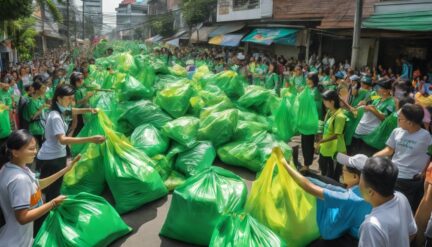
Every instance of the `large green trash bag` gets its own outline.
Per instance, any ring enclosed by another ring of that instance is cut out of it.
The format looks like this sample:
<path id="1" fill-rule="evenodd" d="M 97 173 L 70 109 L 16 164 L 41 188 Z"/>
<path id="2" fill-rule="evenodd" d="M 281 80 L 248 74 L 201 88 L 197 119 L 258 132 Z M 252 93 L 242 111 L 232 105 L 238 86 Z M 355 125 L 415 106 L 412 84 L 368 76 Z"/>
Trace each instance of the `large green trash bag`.
<path id="1" fill-rule="evenodd" d="M 186 180 L 185 176 L 182 174 L 174 170 L 172 170 L 169 176 L 164 181 L 164 183 L 167 188 L 170 192 L 177 188 L 179 186 L 183 184 Z"/>
<path id="2" fill-rule="evenodd" d="M 201 120 L 205 119 L 207 117 L 212 113 L 214 112 L 218 112 L 223 111 L 229 109 L 233 109 L 234 107 L 234 105 L 229 98 L 226 98 L 226 99 L 220 102 L 213 105 L 210 105 L 203 108 L 202 109 L 199 115 Z"/>
<path id="3" fill-rule="evenodd" d="M 386 143 L 392 132 L 398 125 L 398 118 L 397 113 L 394 113 L 386 118 L 381 123 L 376 129 L 369 134 L 365 136 L 361 137 L 363 141 L 370 146 L 380 150 L 386 147 Z"/>
<path id="4" fill-rule="evenodd" d="M 161 74 L 169 74 L 169 71 L 167 66 L 165 62 L 158 58 L 152 58 L 154 59 L 149 59 L 149 63 L 155 71 L 156 73 Z"/>
<path id="5" fill-rule="evenodd" d="M 90 121 L 86 123 L 77 136 L 78 137 L 87 137 L 95 135 L 103 135 L 104 133 L 102 128 L 99 122 L 99 119 L 97 115 L 93 115 L 90 117 Z M 87 149 L 91 144 L 89 143 L 85 143 L 83 144 L 75 144 L 71 145 L 71 152 L 73 156 L 76 156 Z M 95 148 L 92 149 L 95 150 Z M 94 154 L 93 157 L 95 157 Z"/>
<path id="6" fill-rule="evenodd" d="M 239 111 L 239 120 L 246 121 L 257 122 L 265 124 L 265 125 L 269 126 L 269 122 L 267 117 L 259 115 L 255 113 L 246 111 Z"/>
<path id="7" fill-rule="evenodd" d="M 346 145 L 351 145 L 353 136 L 354 136 L 355 132 L 356 129 L 364 113 L 364 107 L 359 107 L 355 113 L 348 111 L 344 111 L 344 112 L 347 117 L 346 126 L 344 132 L 345 132 L 344 136 Z"/>
<path id="8" fill-rule="evenodd" d="M 168 192 L 163 183 L 162 179 L 158 173 L 153 167 L 154 163 L 146 154 L 133 147 L 129 142 L 127 138 L 112 130 L 112 124 L 105 114 L 98 113 L 105 133 L 106 141 L 102 148 L 104 160 L 105 174 L 106 180 L 115 200 L 115 207 L 119 213 L 125 213 L 135 209 L 146 203 L 165 196 Z"/>
<path id="9" fill-rule="evenodd" d="M 149 99 L 153 96 L 154 90 L 153 88 L 149 87 L 150 88 L 145 87 L 142 83 L 129 74 L 122 83 L 118 84 L 119 86 L 119 92 L 120 100 L 123 101 L 134 101 L 144 99 Z"/>
<path id="10" fill-rule="evenodd" d="M 287 97 L 283 97 L 283 98 L 279 106 L 274 113 L 273 131 L 279 139 L 284 141 L 288 141 L 295 135 L 297 127 L 296 119 L 297 119 L 295 112 L 292 107 L 292 106 Z"/>
<path id="11" fill-rule="evenodd" d="M 160 154 L 165 153 L 168 147 L 169 143 L 169 139 L 156 128 L 150 124 L 145 124 L 140 126 L 135 129 L 130 137 L 132 145 L 138 149 L 143 151 L 150 157 Z"/>
<path id="12" fill-rule="evenodd" d="M 213 146 L 210 142 L 202 141 L 195 144 L 192 148 L 181 153 L 178 156 L 175 163 L 175 169 L 183 173 L 186 177 L 190 177 L 195 175 L 201 171 L 206 169 L 212 165 L 214 160 L 216 156 L 216 152 Z"/>
<path id="13" fill-rule="evenodd" d="M 223 216 L 213 232 L 212 238 L 209 247 L 214 247 L 283 247 L 287 246 L 286 243 L 267 227 L 261 224 L 255 219 L 247 213 L 231 213 Z"/>
<path id="14" fill-rule="evenodd" d="M 197 91 L 196 95 L 192 96 L 190 100 L 190 104 L 192 112 L 195 116 L 199 116 L 201 111 L 204 107 L 207 107 L 215 105 L 223 101 L 230 102 L 229 98 L 227 97 L 223 91 L 216 86 L 211 84 L 207 84 L 203 90 L 200 85 L 195 91 Z"/>
<path id="15" fill-rule="evenodd" d="M 121 53 L 117 55 L 116 54 L 117 69 L 122 72 L 129 74 L 134 74 L 137 72 L 138 68 L 135 63 L 134 57 L 129 53 L 127 52 L 123 53 Z"/>
<path id="16" fill-rule="evenodd" d="M 266 89 L 260 86 L 251 85 L 247 87 L 245 93 L 239 98 L 237 102 L 240 106 L 254 111 L 261 114 L 266 115 L 270 115 L 274 109 L 276 109 L 279 104 L 279 100 L 273 90 Z"/>
<path id="17" fill-rule="evenodd" d="M 225 71 L 223 71 L 219 73 L 212 77 L 209 81 L 213 83 L 226 93 L 227 96 L 234 99 L 238 98 L 244 94 L 244 81 L 242 77 L 237 73 L 233 71 L 229 70 Z"/>
<path id="18" fill-rule="evenodd" d="M 261 155 L 258 147 L 255 142 L 249 141 L 238 141 L 230 143 L 224 145 L 217 150 L 218 156 L 223 163 L 230 165 L 243 167 L 248 169 L 254 172 L 257 172 L 261 170 L 263 164 L 261 159 Z"/>
<path id="19" fill-rule="evenodd" d="M 115 240 L 127 234 L 133 230 L 126 225 L 119 215 L 114 209 L 104 198 L 83 192 L 76 195 L 70 195 L 56 208 L 51 211 L 45 220 L 34 241 L 33 246 L 37 247 L 56 246 L 102 247 L 107 246 Z"/>
<path id="20" fill-rule="evenodd" d="M 189 147 L 196 143 L 197 134 L 199 126 L 199 120 L 198 118 L 186 116 L 187 117 L 181 117 L 165 124 L 162 129 L 162 133 L 170 138 L 183 145 Z"/>
<path id="21" fill-rule="evenodd" d="M 232 139 L 238 141 L 244 141 L 252 138 L 258 134 L 262 132 L 264 132 L 268 130 L 268 125 L 260 122 L 250 121 L 238 121 L 238 124 L 235 132 Z"/>
<path id="22" fill-rule="evenodd" d="M 180 65 L 177 64 L 173 65 L 174 66 L 168 68 L 168 69 L 170 73 L 170 74 L 180 77 L 185 77 L 187 76 L 187 72 L 186 68 Z"/>
<path id="23" fill-rule="evenodd" d="M 298 247 L 306 246 L 312 241 L 319 237 L 319 231 L 316 219 L 316 198 L 303 190 L 293 179 L 286 170 L 281 162 L 283 156 L 282 152 L 279 148 L 275 148 L 266 163 L 259 177 L 254 181 L 245 207 L 245 211 L 255 218 L 262 224 L 268 227 L 289 244 L 289 246 Z M 295 166 L 291 162 L 290 166 Z"/>
<path id="24" fill-rule="evenodd" d="M 258 146 L 260 155 L 261 155 L 262 165 L 267 161 L 271 153 L 273 148 L 277 147 L 281 148 L 282 151 L 286 159 L 287 160 L 291 160 L 292 156 L 292 150 L 290 146 L 285 142 L 280 140 L 273 134 L 271 134 L 267 132 L 268 133 L 258 133 L 253 140 L 256 144 Z"/>
<path id="25" fill-rule="evenodd" d="M 9 111 L 7 110 L 6 109 L 6 105 L 0 103 L 0 138 L 7 138 L 12 132 L 11 124 L 10 119 Z"/>
<path id="26" fill-rule="evenodd" d="M 162 111 L 158 106 L 154 104 L 150 101 L 139 101 L 137 102 L 131 102 L 132 105 L 124 112 L 120 116 L 118 121 L 119 123 L 119 130 L 127 135 L 131 133 L 137 127 L 141 125 L 146 123 L 150 124 L 159 129 L 163 127 L 166 123 L 172 120 L 172 118 Z"/>
<path id="27" fill-rule="evenodd" d="M 296 114 L 297 120 L 297 129 L 301 134 L 306 135 L 312 135 L 318 133 L 318 122 L 319 120 L 318 113 L 314 99 L 314 98 L 309 87 L 306 87 L 303 91 L 298 94 L 296 99 L 297 103 L 293 106 L 297 110 Z"/>
<path id="28" fill-rule="evenodd" d="M 198 130 L 198 140 L 208 140 L 212 142 L 215 147 L 217 147 L 224 143 L 228 142 L 230 140 L 236 129 L 238 120 L 238 110 L 234 109 L 231 109 L 220 112 L 214 112 L 201 121 L 200 126 Z"/>
<path id="29" fill-rule="evenodd" d="M 157 97 L 156 95 L 155 103 L 158 105 L 173 117 L 176 118 L 183 116 L 189 108 L 189 101 L 193 94 L 193 90 L 191 86 L 187 83 L 181 81 L 177 83 L 170 84 L 165 88 L 161 91 L 157 92 Z"/>
<path id="30" fill-rule="evenodd" d="M 79 161 L 69 172 L 64 175 L 62 187 L 62 194 L 77 194 L 81 192 L 85 192 L 97 195 L 101 195 L 106 185 L 105 173 L 103 163 L 103 158 L 101 154 L 100 146 L 96 144 L 90 144 L 86 149 L 81 155 L 81 159 Z"/>
<path id="31" fill-rule="evenodd" d="M 246 200 L 247 192 L 247 187 L 243 180 L 235 174 L 222 168 L 213 166 L 205 170 L 186 180 L 184 184 L 176 188 L 173 193 L 171 205 L 166 219 L 160 233 L 163 236 L 194 244 L 203 245 L 208 245 L 213 231 L 222 214 L 242 209 Z"/>

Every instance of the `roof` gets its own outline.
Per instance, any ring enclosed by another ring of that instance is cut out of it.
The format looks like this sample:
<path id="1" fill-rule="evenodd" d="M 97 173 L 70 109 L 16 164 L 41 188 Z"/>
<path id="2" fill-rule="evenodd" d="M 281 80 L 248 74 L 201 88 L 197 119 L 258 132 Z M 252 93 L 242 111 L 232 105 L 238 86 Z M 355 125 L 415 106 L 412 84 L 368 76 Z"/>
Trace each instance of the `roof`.
<path id="1" fill-rule="evenodd" d="M 124 0 L 119 4 L 122 5 L 126 5 L 133 4 L 137 1 L 135 0 Z"/>

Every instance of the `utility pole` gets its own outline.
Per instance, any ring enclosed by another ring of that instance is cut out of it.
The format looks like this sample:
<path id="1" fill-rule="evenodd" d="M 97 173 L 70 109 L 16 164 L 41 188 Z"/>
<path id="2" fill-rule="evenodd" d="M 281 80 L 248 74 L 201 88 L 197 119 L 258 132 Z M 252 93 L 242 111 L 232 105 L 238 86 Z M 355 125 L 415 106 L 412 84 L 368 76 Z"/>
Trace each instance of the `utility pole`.
<path id="1" fill-rule="evenodd" d="M 70 21 L 69 12 L 70 0 L 67 0 L 66 5 L 67 3 L 66 10 L 66 18 L 67 24 L 66 22 L 67 26 L 67 48 L 69 52 L 71 50 L 70 41 Z"/>
<path id="2" fill-rule="evenodd" d="M 362 13 L 362 9 L 363 5 L 362 0 L 356 0 L 355 14 L 354 21 L 353 39 L 352 48 L 351 62 L 351 66 L 354 70 L 358 67 L 357 63 L 360 46 L 360 37 L 361 27 Z"/>
<path id="3" fill-rule="evenodd" d="M 85 0 L 83 0 L 82 16 L 82 23 L 83 35 L 82 37 L 84 41 L 85 39 Z"/>

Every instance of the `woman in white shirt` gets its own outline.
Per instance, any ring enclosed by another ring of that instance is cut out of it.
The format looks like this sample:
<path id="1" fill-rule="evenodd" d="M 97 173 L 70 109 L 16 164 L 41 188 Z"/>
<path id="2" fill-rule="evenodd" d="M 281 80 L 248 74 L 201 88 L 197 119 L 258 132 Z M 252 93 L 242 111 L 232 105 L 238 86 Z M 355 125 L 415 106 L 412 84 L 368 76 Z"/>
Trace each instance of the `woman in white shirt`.
<path id="1" fill-rule="evenodd" d="M 33 238 L 33 221 L 44 215 L 65 199 L 65 196 L 58 196 L 44 204 L 42 198 L 41 190 L 49 186 L 69 171 L 72 167 L 79 159 L 78 156 L 74 161 L 58 172 L 44 179 L 38 180 L 35 175 L 26 165 L 33 162 L 37 152 L 37 147 L 35 138 L 25 129 L 12 132 L 5 145 L 0 149 L 0 207 L 6 224 L 0 227 L 0 247 L 19 246 L 27 247 L 32 246 Z"/>

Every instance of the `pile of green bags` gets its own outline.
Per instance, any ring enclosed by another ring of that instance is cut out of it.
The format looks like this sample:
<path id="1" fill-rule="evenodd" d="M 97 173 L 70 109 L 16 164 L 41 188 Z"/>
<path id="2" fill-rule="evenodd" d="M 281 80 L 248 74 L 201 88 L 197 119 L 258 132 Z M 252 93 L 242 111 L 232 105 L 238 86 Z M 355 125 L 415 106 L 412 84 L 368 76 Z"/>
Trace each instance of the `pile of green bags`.
<path id="1" fill-rule="evenodd" d="M 211 167 L 189 178 L 185 183 L 174 190 L 171 205 L 166 219 L 160 233 L 163 236 L 194 244 L 203 245 L 209 245 L 213 231 L 223 213 L 240 210 L 242 209 L 246 200 L 247 192 L 247 187 L 240 177 L 231 172 L 218 167 Z"/>
<path id="2" fill-rule="evenodd" d="M 134 147 L 145 152 L 150 158 L 156 155 L 165 153 L 168 148 L 169 144 L 169 139 L 163 134 L 155 127 L 150 124 L 143 124 L 143 125 L 136 127 L 131 136 L 131 142 Z"/>
<path id="3" fill-rule="evenodd" d="M 231 109 L 218 112 L 214 112 L 210 114 L 200 122 L 200 125 L 198 131 L 198 140 L 208 140 L 212 142 L 215 147 L 217 147 L 224 143 L 228 142 L 231 138 L 235 131 L 237 126 L 238 116 L 238 111 L 235 109 Z"/>
<path id="4" fill-rule="evenodd" d="M 187 116 L 189 117 L 181 117 L 165 124 L 162 129 L 163 133 L 168 137 L 185 146 L 190 147 L 196 143 L 197 136 L 198 132 L 199 122 L 200 122 L 198 118 Z"/>
<path id="5" fill-rule="evenodd" d="M 169 113 L 172 117 L 177 118 L 182 116 L 188 111 L 189 107 L 189 101 L 193 94 L 193 90 L 189 83 L 182 81 L 178 81 L 180 82 L 170 84 L 165 88 L 157 93 L 155 100 L 156 104 L 160 106 L 164 110 Z"/>
<path id="6" fill-rule="evenodd" d="M 50 246 L 107 246 L 115 240 L 127 234 L 133 230 L 125 224 L 118 214 L 106 200 L 101 197 L 83 192 L 78 194 L 69 196 L 56 208 L 51 210 L 40 229 L 34 241 L 33 246 L 41 247 Z"/>

